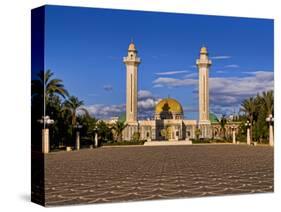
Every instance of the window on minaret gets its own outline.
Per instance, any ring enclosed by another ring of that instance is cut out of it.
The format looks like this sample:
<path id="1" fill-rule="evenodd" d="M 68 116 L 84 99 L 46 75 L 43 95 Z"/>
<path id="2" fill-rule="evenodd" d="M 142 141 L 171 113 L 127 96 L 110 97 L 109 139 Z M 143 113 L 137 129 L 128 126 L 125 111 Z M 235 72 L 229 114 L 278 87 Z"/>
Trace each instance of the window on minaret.
<path id="1" fill-rule="evenodd" d="M 206 110 L 205 106 L 206 107 L 205 103 L 206 105 L 206 92 L 205 88 L 206 90 L 205 85 L 206 85 L 205 82 L 206 84 L 205 76 L 203 76 L 203 109 L 204 113 Z"/>
<path id="2" fill-rule="evenodd" d="M 132 82 L 133 84 L 132 79 L 132 74 L 130 75 L 131 77 L 131 90 L 130 94 L 131 98 L 131 113 L 132 111 L 132 97 L 133 99 L 132 95 L 133 89 L 132 86 L 133 86 Z"/>

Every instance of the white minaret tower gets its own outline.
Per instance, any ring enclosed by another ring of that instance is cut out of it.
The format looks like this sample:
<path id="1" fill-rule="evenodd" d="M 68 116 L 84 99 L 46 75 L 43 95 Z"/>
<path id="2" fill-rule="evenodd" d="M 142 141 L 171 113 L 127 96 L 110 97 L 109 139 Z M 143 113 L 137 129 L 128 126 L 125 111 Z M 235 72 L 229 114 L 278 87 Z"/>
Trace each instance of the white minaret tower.
<path id="1" fill-rule="evenodd" d="M 136 123 L 137 121 L 137 114 L 138 94 L 138 66 L 140 63 L 140 59 L 137 55 L 137 51 L 133 42 L 131 42 L 128 49 L 128 53 L 127 57 L 124 57 L 123 60 L 126 66 L 126 122 L 129 123 Z"/>
<path id="2" fill-rule="evenodd" d="M 212 63 L 210 59 L 209 61 L 208 55 L 207 48 L 203 46 L 200 51 L 200 55 L 199 59 L 197 59 L 196 63 L 198 68 L 199 74 L 199 127 L 201 131 L 201 136 L 206 137 L 210 137 L 210 130 L 209 109 L 209 68 Z"/>

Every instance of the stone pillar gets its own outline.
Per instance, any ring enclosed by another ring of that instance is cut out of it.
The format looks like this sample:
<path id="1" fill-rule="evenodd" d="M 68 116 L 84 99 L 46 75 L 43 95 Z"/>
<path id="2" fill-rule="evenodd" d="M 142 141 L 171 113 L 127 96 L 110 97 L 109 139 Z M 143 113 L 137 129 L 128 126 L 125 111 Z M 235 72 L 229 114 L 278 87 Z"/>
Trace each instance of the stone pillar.
<path id="1" fill-rule="evenodd" d="M 234 141 L 232 141 L 234 145 L 236 142 L 236 133 L 234 128 L 232 131 L 232 139 Z"/>
<path id="2" fill-rule="evenodd" d="M 78 130 L 76 133 L 76 150 L 79 150 L 80 148 L 80 133 Z"/>
<path id="3" fill-rule="evenodd" d="M 42 130 L 42 153 L 47 154 L 45 153 L 49 153 L 49 129 L 47 128 L 43 129 Z"/>
<path id="4" fill-rule="evenodd" d="M 97 149 L 98 145 L 98 135 L 99 134 L 95 133 L 95 146 Z"/>
<path id="5" fill-rule="evenodd" d="M 269 144 L 270 146 L 274 146 L 274 142 L 273 131 L 273 126 L 271 123 L 269 126 Z"/>
<path id="6" fill-rule="evenodd" d="M 248 127 L 247 130 L 247 144 L 250 145 L 251 144 L 250 133 L 250 127 Z"/>

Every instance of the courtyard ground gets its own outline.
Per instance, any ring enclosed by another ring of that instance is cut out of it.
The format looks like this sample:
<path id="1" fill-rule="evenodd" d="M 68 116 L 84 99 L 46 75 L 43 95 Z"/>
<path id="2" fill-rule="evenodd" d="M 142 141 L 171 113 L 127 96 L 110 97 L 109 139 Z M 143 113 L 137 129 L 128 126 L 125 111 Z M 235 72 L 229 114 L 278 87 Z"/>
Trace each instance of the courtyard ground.
<path id="1" fill-rule="evenodd" d="M 190 197 L 196 197 L 235 194 L 273 192 L 273 148 L 261 146 L 231 145 L 192 145 L 188 146 L 158 146 L 152 147 L 148 146 L 128 147 L 107 147 L 95 149 L 88 149 L 70 152 L 58 152 L 45 155 L 45 186 L 46 206 L 71 204 L 92 203 L 101 203 L 140 200 L 164 199 Z"/>

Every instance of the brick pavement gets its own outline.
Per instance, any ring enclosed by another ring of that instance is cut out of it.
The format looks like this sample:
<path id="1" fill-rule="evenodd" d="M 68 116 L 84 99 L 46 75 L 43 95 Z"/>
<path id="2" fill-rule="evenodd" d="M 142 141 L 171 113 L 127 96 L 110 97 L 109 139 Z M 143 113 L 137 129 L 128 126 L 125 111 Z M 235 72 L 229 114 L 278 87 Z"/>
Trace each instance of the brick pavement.
<path id="1" fill-rule="evenodd" d="M 194 145 L 190 146 L 162 146 L 152 147 L 148 146 L 130 147 L 112 147 L 93 149 L 87 149 L 78 151 L 50 153 L 45 158 L 45 170 L 46 206 L 73 204 L 98 203 L 144 200 L 210 196 L 234 194 L 273 192 L 273 148 L 269 147 L 257 147 L 241 145 Z"/>

